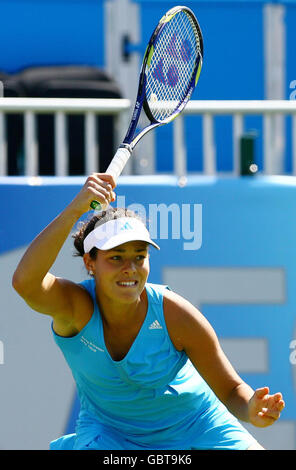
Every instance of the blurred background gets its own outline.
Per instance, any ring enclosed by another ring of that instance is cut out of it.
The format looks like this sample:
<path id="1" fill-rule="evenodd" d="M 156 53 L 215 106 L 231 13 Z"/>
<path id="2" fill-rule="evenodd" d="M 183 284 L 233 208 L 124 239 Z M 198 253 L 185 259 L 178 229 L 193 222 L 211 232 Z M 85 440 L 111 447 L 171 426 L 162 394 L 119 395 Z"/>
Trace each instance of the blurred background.
<path id="1" fill-rule="evenodd" d="M 134 209 L 140 203 L 148 216 L 156 217 L 156 240 L 162 248 L 158 254 L 152 252 L 150 282 L 166 283 L 197 306 L 214 326 L 225 352 L 241 376 L 254 388 L 268 385 L 272 393 L 282 391 L 287 406 L 277 424 L 264 430 L 246 426 L 267 449 L 296 450 L 296 288 L 296 220 L 296 66 L 295 39 L 296 1 L 235 1 L 187 0 L 186 4 L 196 13 L 204 36 L 204 61 L 199 83 L 183 115 L 167 126 L 147 135 L 139 144 L 118 182 L 117 197 L 122 204 Z M 0 449 L 48 449 L 49 442 L 64 433 L 73 432 L 79 407 L 72 376 L 52 338 L 50 319 L 32 312 L 11 288 L 12 273 L 28 244 L 75 196 L 89 173 L 106 169 L 127 128 L 137 90 L 139 70 L 147 42 L 160 17 L 179 2 L 151 0 L 0 0 L 0 82 L 0 202 Z M 73 258 L 72 240 L 70 235 L 52 271 L 78 282 L 87 276 L 80 259 Z M 172 220 L 177 215 L 183 224 L 178 237 L 173 233 Z M 164 219 L 169 229 L 165 235 L 160 229 Z"/>

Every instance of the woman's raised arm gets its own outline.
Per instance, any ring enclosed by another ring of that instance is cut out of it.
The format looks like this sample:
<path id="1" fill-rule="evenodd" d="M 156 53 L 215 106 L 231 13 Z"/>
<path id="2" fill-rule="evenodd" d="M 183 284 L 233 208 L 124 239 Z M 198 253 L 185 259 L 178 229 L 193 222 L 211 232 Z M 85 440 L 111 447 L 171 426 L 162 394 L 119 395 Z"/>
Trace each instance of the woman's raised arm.
<path id="1" fill-rule="evenodd" d="M 31 243 L 18 265 L 13 275 L 12 284 L 14 288 L 25 301 L 36 311 L 54 316 L 58 314 L 64 317 L 71 317 L 73 310 L 73 302 L 76 294 L 80 295 L 81 289 L 71 282 L 54 276 L 49 271 L 56 259 L 73 226 L 82 215 L 89 210 L 91 201 L 95 199 L 104 204 L 112 201 L 115 197 L 113 191 L 115 184 L 111 175 L 97 173 L 88 177 L 84 185 L 77 195 L 71 202 Z"/>

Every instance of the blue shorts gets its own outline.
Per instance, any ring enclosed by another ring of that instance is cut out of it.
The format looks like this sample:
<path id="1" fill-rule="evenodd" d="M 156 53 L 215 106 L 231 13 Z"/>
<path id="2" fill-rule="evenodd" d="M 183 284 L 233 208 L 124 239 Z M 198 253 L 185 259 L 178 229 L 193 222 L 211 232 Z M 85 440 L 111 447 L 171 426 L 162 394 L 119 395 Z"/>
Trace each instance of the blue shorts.
<path id="1" fill-rule="evenodd" d="M 152 445 L 147 445 L 147 438 L 145 444 L 134 436 L 127 436 L 113 428 L 100 423 L 87 412 L 84 419 L 79 419 L 80 423 L 77 428 L 77 433 L 69 434 L 61 437 L 55 440 L 50 443 L 50 450 L 161 450 L 209 450 L 213 449 L 220 450 L 246 450 L 256 441 L 234 416 L 227 411 L 224 406 L 217 408 L 215 413 L 211 412 L 207 412 L 198 418 L 198 432 L 182 436 L 182 440 L 177 443 L 172 444 L 169 439 L 165 444 L 159 442 L 155 444 L 155 438 Z"/>

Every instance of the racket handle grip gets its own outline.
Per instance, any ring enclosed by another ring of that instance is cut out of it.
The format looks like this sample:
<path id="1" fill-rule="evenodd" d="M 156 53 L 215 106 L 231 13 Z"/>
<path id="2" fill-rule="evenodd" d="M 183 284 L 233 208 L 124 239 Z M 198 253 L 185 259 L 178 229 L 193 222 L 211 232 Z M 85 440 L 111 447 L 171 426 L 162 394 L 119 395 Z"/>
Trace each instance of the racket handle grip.
<path id="1" fill-rule="evenodd" d="M 130 149 L 124 147 L 120 147 L 116 152 L 106 171 L 106 174 L 109 174 L 114 177 L 115 183 L 119 177 L 132 153 Z M 92 201 L 90 205 L 91 208 L 98 211 L 107 209 L 108 205 L 102 204 L 97 201 Z"/>
<path id="2" fill-rule="evenodd" d="M 126 164 L 132 153 L 130 149 L 124 147 L 120 147 L 117 151 L 109 165 L 106 171 L 106 173 L 112 175 L 115 181 L 115 183 L 122 172 Z"/>

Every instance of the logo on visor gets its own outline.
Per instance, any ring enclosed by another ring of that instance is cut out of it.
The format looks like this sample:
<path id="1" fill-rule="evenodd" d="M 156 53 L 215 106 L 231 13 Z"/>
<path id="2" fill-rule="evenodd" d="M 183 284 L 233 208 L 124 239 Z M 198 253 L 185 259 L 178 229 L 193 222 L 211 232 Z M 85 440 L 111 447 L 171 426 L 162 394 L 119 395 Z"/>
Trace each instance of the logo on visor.
<path id="1" fill-rule="evenodd" d="M 133 230 L 133 227 L 128 223 L 130 222 L 126 222 L 123 227 L 120 228 L 120 231 L 125 230 Z"/>

